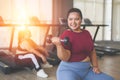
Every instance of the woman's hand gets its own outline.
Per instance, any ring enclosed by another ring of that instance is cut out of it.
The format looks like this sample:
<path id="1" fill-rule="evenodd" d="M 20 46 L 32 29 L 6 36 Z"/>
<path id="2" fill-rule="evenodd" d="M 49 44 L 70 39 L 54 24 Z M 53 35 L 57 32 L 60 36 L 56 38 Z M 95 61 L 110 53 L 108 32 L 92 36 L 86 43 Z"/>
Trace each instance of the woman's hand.
<path id="1" fill-rule="evenodd" d="M 48 52 L 44 47 L 40 46 L 38 46 L 38 50 L 39 49 L 41 54 L 45 55 L 47 58 L 49 56 Z"/>
<path id="2" fill-rule="evenodd" d="M 68 61 L 71 55 L 71 54 L 70 50 L 65 49 L 62 45 L 59 37 L 53 37 L 51 40 L 54 45 L 55 43 L 57 50 L 57 55 L 60 60 L 64 61 Z"/>
<path id="3" fill-rule="evenodd" d="M 93 67 L 93 72 L 97 73 L 97 74 L 101 73 L 100 69 L 97 67 Z"/>
<path id="4" fill-rule="evenodd" d="M 44 63 L 48 62 L 47 61 L 46 57 L 43 55 L 41 54 L 40 53 L 39 58 L 40 56 L 43 62 Z"/>
<path id="5" fill-rule="evenodd" d="M 57 47 L 57 45 L 61 45 L 60 38 L 58 37 L 52 37 L 51 42 L 52 40 L 52 43 L 56 45 Z"/>

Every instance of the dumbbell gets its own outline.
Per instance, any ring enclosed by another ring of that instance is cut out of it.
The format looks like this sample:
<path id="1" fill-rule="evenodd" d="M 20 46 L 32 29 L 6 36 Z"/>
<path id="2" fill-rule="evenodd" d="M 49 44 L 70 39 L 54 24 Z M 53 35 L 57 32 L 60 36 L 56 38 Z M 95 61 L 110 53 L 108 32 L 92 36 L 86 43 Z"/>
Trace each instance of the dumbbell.
<path id="1" fill-rule="evenodd" d="M 64 45 L 68 45 L 69 41 L 69 38 L 67 37 L 63 38 L 65 39 L 60 39 L 60 42 L 64 43 Z M 51 39 L 52 37 L 52 35 L 48 35 L 46 39 L 47 44 L 48 43 L 52 43 Z"/>

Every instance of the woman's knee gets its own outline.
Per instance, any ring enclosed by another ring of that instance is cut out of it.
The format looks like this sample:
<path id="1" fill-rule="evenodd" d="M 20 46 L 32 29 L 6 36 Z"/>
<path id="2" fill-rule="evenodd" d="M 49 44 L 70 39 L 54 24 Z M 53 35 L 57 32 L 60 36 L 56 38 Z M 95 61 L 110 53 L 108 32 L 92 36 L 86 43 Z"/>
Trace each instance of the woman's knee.
<path id="1" fill-rule="evenodd" d="M 101 78 L 97 80 L 114 80 L 114 78 L 111 76 L 109 75 L 104 73 L 101 73 L 101 75 L 98 78 Z M 102 78 L 102 79 L 101 79 Z"/>
<path id="2" fill-rule="evenodd" d="M 35 55 L 31 53 L 32 54 L 27 54 L 27 56 L 31 57 L 35 57 Z"/>
<path id="3" fill-rule="evenodd" d="M 76 74 L 72 71 L 57 71 L 57 80 L 80 80 L 81 79 L 79 75 Z"/>
<path id="4" fill-rule="evenodd" d="M 85 80 L 113 80 L 115 79 L 111 76 L 101 72 L 102 73 L 97 74 L 93 72 L 91 73 L 90 73 L 86 76 Z"/>

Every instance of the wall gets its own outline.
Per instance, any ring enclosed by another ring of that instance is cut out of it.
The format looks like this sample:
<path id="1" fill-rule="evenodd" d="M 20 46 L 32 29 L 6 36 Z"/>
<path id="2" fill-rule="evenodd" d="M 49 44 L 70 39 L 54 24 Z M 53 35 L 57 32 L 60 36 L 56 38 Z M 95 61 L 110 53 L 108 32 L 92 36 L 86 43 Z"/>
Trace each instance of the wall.
<path id="1" fill-rule="evenodd" d="M 113 0 L 113 5 L 112 18 L 112 40 L 115 41 L 120 41 L 120 0 Z"/>
<path id="2" fill-rule="evenodd" d="M 55 24 L 60 24 L 59 19 L 61 18 L 65 18 L 66 20 L 66 16 L 69 9 L 73 7 L 73 0 L 53 0 L 53 21 L 51 21 Z M 66 27 L 61 28 L 63 27 L 54 27 L 56 28 L 52 28 L 52 31 L 54 36 L 58 36 L 65 28 Z M 57 34 L 54 34 L 55 33 Z"/>
<path id="3" fill-rule="evenodd" d="M 108 26 L 104 28 L 104 33 L 102 34 L 104 34 L 103 38 L 104 36 L 104 40 L 111 40 L 111 35 L 112 35 L 111 31 L 111 27 L 112 15 L 112 0 L 105 0 L 104 7 L 105 7 L 104 10 L 105 15 L 104 16 L 104 23 L 108 25 Z"/>

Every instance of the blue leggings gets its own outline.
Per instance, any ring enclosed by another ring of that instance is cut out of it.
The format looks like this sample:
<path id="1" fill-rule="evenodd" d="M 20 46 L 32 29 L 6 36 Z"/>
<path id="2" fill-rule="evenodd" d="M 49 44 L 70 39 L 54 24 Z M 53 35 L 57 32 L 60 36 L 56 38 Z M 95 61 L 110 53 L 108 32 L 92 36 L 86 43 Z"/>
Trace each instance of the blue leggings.
<path id="1" fill-rule="evenodd" d="M 57 80 L 114 80 L 112 77 L 102 72 L 99 74 L 97 74 L 92 71 L 92 67 L 90 66 L 90 62 L 64 62 L 62 60 L 57 70 Z"/>

